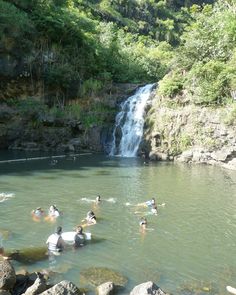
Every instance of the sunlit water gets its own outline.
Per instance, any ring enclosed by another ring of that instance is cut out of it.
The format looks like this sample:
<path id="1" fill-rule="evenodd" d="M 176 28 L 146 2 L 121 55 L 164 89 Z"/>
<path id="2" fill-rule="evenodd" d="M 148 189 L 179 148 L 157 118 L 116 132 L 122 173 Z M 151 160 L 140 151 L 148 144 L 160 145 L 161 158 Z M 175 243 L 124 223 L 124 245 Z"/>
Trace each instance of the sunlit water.
<path id="1" fill-rule="evenodd" d="M 71 231 L 85 216 L 87 211 L 92 208 L 98 217 L 98 224 L 88 228 L 94 239 L 101 241 L 86 246 L 78 251 L 67 251 L 59 257 L 54 269 L 62 272 L 62 278 L 68 279 L 80 286 L 80 270 L 95 266 L 104 266 L 118 271 L 128 278 L 128 284 L 121 294 L 128 294 L 134 285 L 150 280 L 155 282 L 167 292 L 184 294 L 182 288 L 191 286 L 212 287 L 215 293 L 226 294 L 225 285 L 236 285 L 236 173 L 209 166 L 192 166 L 167 163 L 151 163 L 144 165 L 141 159 L 113 158 L 97 155 L 60 160 L 54 166 L 47 160 L 0 164 L 0 192 L 15 193 L 0 204 L 0 228 L 11 231 L 12 235 L 4 243 L 5 249 L 20 249 L 25 247 L 44 246 L 47 238 L 54 230 L 57 225 L 43 221 L 39 223 L 33 222 L 30 214 L 31 210 L 39 206 L 47 210 L 52 203 L 65 213 L 58 222 L 65 231 Z M 149 215 L 148 209 L 140 209 L 140 214 L 135 214 L 136 208 L 126 203 L 135 204 L 149 199 L 156 196 L 158 203 L 165 203 L 165 206 L 159 206 L 159 216 Z M 49 260 L 25 266 L 14 261 L 14 265 L 17 270 L 25 267 L 31 271 L 50 268 Z M 140 215 L 146 215 L 148 222 L 148 229 L 145 234 L 141 234 L 139 228 L 139 219 Z M 93 201 L 98 193 L 103 200 L 98 207 L 94 207 Z M 2 155 L 2 159 L 11 156 L 11 154 Z"/>

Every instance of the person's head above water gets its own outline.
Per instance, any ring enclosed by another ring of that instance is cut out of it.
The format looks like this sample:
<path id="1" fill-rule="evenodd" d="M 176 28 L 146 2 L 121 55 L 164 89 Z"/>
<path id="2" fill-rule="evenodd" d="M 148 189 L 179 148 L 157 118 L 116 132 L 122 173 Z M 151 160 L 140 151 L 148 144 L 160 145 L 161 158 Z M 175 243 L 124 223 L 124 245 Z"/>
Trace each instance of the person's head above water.
<path id="1" fill-rule="evenodd" d="M 55 206 L 57 205 L 51 205 L 49 209 L 51 211 L 58 211 L 57 207 Z"/>
<path id="2" fill-rule="evenodd" d="M 152 204 L 151 212 L 156 215 L 157 215 L 157 206 L 154 204 Z"/>
<path id="3" fill-rule="evenodd" d="M 58 226 L 56 230 L 56 232 L 59 236 L 62 232 L 62 227 L 60 226 Z"/>
<path id="4" fill-rule="evenodd" d="M 145 217 L 141 217 L 140 221 L 140 225 L 146 225 L 147 223 L 147 219 Z"/>
<path id="5" fill-rule="evenodd" d="M 155 200 L 155 198 L 153 198 L 152 197 L 151 202 L 152 205 L 156 203 Z"/>
<path id="6" fill-rule="evenodd" d="M 87 216 L 92 217 L 96 216 L 95 215 L 94 212 L 90 210 L 87 214 Z"/>
<path id="7" fill-rule="evenodd" d="M 83 227 L 79 225 L 76 227 L 76 232 L 80 234 L 82 234 L 83 230 Z"/>

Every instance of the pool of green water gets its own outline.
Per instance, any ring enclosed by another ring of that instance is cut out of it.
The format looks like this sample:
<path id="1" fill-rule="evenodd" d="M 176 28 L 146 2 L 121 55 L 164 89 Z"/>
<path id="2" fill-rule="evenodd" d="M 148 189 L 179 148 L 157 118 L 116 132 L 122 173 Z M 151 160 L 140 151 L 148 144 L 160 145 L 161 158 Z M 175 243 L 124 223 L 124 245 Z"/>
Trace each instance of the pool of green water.
<path id="1" fill-rule="evenodd" d="M 112 158 L 101 155 L 84 155 L 84 156 L 60 158 L 53 162 L 49 159 L 8 163 L 0 163 L 0 193 L 15 194 L 0 203 L 0 230 L 8 231 L 9 235 L 3 240 L 5 249 L 10 250 L 44 246 L 48 236 L 53 233 L 57 225 L 61 225 L 64 231 L 71 231 L 86 215 L 87 211 L 93 209 L 98 219 L 98 223 L 87 228 L 95 242 L 85 246 L 77 251 L 66 251 L 52 264 L 50 260 L 41 261 L 28 265 L 13 261 L 16 271 L 25 268 L 31 271 L 52 268 L 61 273 L 60 278 L 68 279 L 81 287 L 80 271 L 92 267 L 106 267 L 118 271 L 128 278 L 128 283 L 121 294 L 128 294 L 135 285 L 147 281 L 152 280 L 168 293 L 181 294 L 191 292 L 198 293 L 208 289 L 214 293 L 226 294 L 225 285 L 236 285 L 236 257 L 235 253 L 236 235 L 236 172 L 209 166 L 190 165 L 167 163 L 154 163 L 144 164 L 142 159 Z M 33 221 L 29 212 L 39 206 L 47 210 L 51 204 L 55 204 L 64 214 L 54 223 Z M 158 216 L 151 215 L 148 209 L 133 206 L 152 197 L 156 197 L 157 203 L 166 205 L 158 206 Z M 140 233 L 139 220 L 140 216 L 146 216 L 149 224 L 145 233 Z M 1 153 L 1 160 L 26 156 Z M 96 207 L 93 201 L 99 193 L 103 201 Z"/>

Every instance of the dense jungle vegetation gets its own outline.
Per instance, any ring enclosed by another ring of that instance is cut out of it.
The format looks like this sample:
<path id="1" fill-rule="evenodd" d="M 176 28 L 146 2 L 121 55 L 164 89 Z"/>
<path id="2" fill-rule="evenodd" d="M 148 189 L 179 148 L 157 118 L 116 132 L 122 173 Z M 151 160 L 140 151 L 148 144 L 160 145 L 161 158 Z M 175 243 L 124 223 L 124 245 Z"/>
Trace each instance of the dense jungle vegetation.
<path id="1" fill-rule="evenodd" d="M 1 40 L 0 55 L 10 55 L 17 59 L 23 60 L 27 78 L 33 81 L 42 80 L 46 89 L 50 89 L 52 102 L 55 95 L 64 105 L 68 99 L 97 95 L 105 87 L 114 82 L 144 83 L 160 81 L 159 93 L 168 102 L 189 103 L 211 105 L 229 103 L 236 94 L 236 0 L 233 0 L 115 0 L 0 0 L 0 36 Z"/>

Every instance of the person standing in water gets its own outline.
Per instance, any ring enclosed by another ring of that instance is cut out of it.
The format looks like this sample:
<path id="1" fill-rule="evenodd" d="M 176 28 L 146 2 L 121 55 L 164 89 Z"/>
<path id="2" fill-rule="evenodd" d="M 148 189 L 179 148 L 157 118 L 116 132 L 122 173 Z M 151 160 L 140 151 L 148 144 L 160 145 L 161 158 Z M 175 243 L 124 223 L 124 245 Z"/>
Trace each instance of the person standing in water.
<path id="1" fill-rule="evenodd" d="M 74 238 L 74 248 L 78 248 L 84 246 L 85 240 L 85 234 L 83 232 L 83 227 L 79 225 L 76 228 L 76 234 Z"/>
<path id="2" fill-rule="evenodd" d="M 49 254 L 55 254 L 63 251 L 65 247 L 65 243 L 61 236 L 62 231 L 62 227 L 60 226 L 58 226 L 55 233 L 51 234 L 48 238 L 46 242 L 48 248 Z"/>

